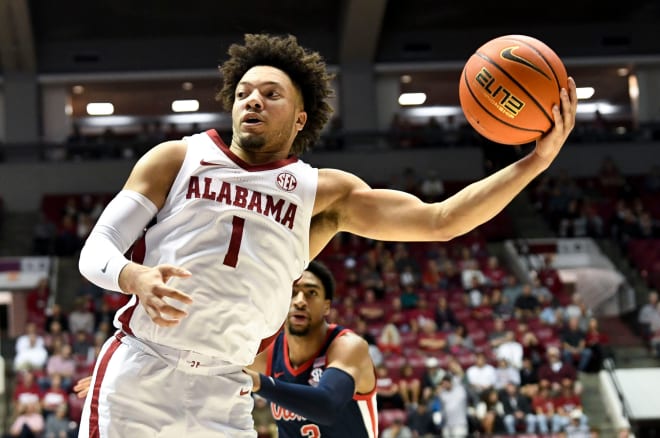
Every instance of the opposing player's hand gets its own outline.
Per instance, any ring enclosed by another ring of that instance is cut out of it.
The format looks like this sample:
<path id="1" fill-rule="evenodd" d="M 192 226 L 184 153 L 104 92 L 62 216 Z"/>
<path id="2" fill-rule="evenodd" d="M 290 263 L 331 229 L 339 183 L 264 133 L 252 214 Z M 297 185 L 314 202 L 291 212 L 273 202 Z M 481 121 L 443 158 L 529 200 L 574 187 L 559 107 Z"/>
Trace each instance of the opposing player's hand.
<path id="1" fill-rule="evenodd" d="M 249 375 L 252 379 L 253 385 L 252 392 L 258 392 L 260 388 L 260 377 L 259 373 L 248 368 L 243 368 L 243 372 Z"/>
<path id="2" fill-rule="evenodd" d="M 166 284 L 172 277 L 186 278 L 192 275 L 189 271 L 183 268 L 166 264 L 156 266 L 152 268 L 132 263 L 124 268 L 120 275 L 120 286 L 124 291 L 138 295 L 141 304 L 154 323 L 160 326 L 168 327 L 177 325 L 181 319 L 187 316 L 187 312 L 169 303 L 164 297 L 187 305 L 192 303 L 192 299 L 189 295 Z"/>
<path id="3" fill-rule="evenodd" d="M 76 394 L 78 398 L 85 398 L 89 390 L 91 384 L 92 376 L 87 376 L 77 381 L 73 388 L 73 390 Z"/>
<path id="4" fill-rule="evenodd" d="M 562 89 L 560 94 L 561 106 L 554 106 L 553 111 L 554 124 L 553 128 L 536 142 L 535 154 L 549 165 L 559 152 L 575 125 L 575 121 L 577 106 L 577 97 L 575 81 L 572 77 L 568 77 L 568 89 Z"/>

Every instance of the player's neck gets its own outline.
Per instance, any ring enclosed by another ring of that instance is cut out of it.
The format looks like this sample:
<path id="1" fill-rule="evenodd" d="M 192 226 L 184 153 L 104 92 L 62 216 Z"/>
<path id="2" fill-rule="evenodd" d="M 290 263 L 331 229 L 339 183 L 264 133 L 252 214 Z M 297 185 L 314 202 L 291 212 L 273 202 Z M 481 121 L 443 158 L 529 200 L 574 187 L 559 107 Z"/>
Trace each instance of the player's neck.
<path id="1" fill-rule="evenodd" d="M 288 358 L 291 365 L 296 368 L 313 358 L 319 352 L 327 337 L 328 326 L 325 322 L 314 329 L 304 336 L 294 336 L 287 333 Z"/>

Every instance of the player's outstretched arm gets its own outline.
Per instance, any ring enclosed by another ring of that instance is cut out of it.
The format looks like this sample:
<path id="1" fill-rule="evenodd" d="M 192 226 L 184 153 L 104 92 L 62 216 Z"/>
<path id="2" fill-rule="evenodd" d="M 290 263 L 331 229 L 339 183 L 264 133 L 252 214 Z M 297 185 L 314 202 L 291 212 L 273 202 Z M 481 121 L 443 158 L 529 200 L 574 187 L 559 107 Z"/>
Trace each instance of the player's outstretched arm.
<path id="1" fill-rule="evenodd" d="M 79 269 L 82 275 L 96 285 L 105 289 L 138 295 L 141 303 L 153 321 L 158 325 L 167 326 L 175 325 L 186 313 L 163 300 L 166 296 L 188 305 L 192 301 L 188 295 L 164 284 L 172 277 L 186 277 L 192 274 L 183 268 L 169 265 L 148 267 L 129 261 L 124 255 L 128 249 L 142 234 L 144 229 L 164 203 L 172 183 L 180 167 L 187 148 L 185 142 L 166 142 L 156 147 L 143 156 L 134 167 L 124 187 L 106 207 L 92 230 L 81 251 L 79 263 Z"/>
<path id="2" fill-rule="evenodd" d="M 334 169 L 321 169 L 312 225 L 310 256 L 315 256 L 336 233 L 343 231 L 378 240 L 395 241 L 446 241 L 466 233 L 493 218 L 538 175 L 548 168 L 561 149 L 575 125 L 577 100 L 574 81 L 571 77 L 568 82 L 570 89 L 561 91 L 561 107 L 554 108 L 553 113 L 555 120 L 554 126 L 545 136 L 538 140 L 535 150 L 525 157 L 489 176 L 470 185 L 442 202 L 429 204 L 412 195 L 397 190 L 373 189 L 354 175 Z"/>

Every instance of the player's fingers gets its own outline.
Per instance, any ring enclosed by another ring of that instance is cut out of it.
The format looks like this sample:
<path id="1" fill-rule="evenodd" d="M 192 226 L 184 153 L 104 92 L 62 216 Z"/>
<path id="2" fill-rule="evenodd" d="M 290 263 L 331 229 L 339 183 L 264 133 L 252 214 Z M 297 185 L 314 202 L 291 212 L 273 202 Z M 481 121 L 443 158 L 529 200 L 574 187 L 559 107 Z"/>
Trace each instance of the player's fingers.
<path id="1" fill-rule="evenodd" d="M 178 301 L 184 304 L 192 304 L 193 301 L 191 296 L 187 294 L 176 289 L 171 288 L 167 287 L 160 287 L 158 295 L 162 297 L 166 296 L 171 299 Z"/>
<path id="2" fill-rule="evenodd" d="M 181 267 L 167 264 L 163 264 L 156 267 L 160 272 L 163 278 L 164 283 L 172 277 L 188 277 L 192 275 L 192 273 L 186 269 Z"/>

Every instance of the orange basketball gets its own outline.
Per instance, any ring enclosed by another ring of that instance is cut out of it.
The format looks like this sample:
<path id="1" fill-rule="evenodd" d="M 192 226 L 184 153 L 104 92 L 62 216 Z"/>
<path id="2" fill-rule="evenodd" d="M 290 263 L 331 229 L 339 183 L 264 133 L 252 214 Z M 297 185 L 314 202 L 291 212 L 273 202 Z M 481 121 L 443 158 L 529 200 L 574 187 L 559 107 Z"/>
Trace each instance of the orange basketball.
<path id="1" fill-rule="evenodd" d="M 560 89 L 568 87 L 565 65 L 552 49 L 542 42 L 532 37 L 521 35 L 508 35 L 493 39 L 484 44 L 470 57 L 465 65 L 460 79 L 459 92 L 460 103 L 466 118 L 472 127 L 483 136 L 496 143 L 515 145 L 531 142 L 550 130 L 553 124 L 552 106 L 560 103 Z"/>

